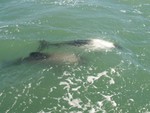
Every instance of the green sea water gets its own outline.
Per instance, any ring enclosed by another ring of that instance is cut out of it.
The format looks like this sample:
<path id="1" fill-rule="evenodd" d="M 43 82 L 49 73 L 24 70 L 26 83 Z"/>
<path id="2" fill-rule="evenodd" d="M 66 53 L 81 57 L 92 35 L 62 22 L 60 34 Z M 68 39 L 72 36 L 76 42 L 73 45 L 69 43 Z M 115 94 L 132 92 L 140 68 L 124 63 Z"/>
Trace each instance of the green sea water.
<path id="1" fill-rule="evenodd" d="M 0 0 L 0 113 L 149 113 L 150 111 L 150 0 Z M 30 62 L 14 65 L 12 62 L 19 58 L 26 57 L 32 52 L 36 51 L 39 46 L 39 40 L 45 40 L 51 42 L 59 42 L 71 40 L 75 40 L 78 39 L 102 39 L 114 43 L 121 48 L 115 48 L 110 51 L 94 50 L 95 51 L 85 50 L 82 48 L 68 46 L 60 47 L 50 47 L 44 50 L 44 52 L 53 53 L 58 53 L 56 52 L 76 54 L 82 57 L 83 62 L 74 64 Z"/>

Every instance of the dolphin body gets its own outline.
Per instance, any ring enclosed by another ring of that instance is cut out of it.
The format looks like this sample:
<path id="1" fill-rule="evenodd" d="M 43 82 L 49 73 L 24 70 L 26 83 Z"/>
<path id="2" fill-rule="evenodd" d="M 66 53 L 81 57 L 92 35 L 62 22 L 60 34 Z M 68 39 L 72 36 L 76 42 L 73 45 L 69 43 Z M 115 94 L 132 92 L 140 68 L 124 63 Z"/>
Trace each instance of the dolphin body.
<path id="1" fill-rule="evenodd" d="M 45 61 L 43 60 L 54 62 L 58 62 L 71 63 L 75 63 L 79 61 L 79 57 L 77 55 L 69 53 L 55 53 L 51 54 L 39 52 L 33 52 L 27 57 L 23 59 L 26 61 Z"/>
<path id="2" fill-rule="evenodd" d="M 80 57 L 74 54 L 68 53 L 55 53 L 51 54 L 42 52 L 31 52 L 29 55 L 29 56 L 23 58 L 23 57 L 18 59 L 13 62 L 13 64 L 17 64 L 16 65 L 26 62 L 34 62 L 49 63 L 58 64 L 62 63 L 69 64 L 78 63 L 80 61 Z"/>
<path id="3" fill-rule="evenodd" d="M 79 47 L 84 45 L 89 44 L 90 40 L 76 40 L 68 41 L 53 43 L 43 40 L 41 40 L 39 41 L 40 45 L 38 49 L 38 51 L 40 51 L 44 50 L 44 49 L 49 47 L 52 46 L 58 47 L 67 46 L 67 45 L 70 46 L 74 46 Z"/>
<path id="4" fill-rule="evenodd" d="M 120 46 L 115 44 L 111 42 L 100 39 L 87 39 L 83 40 L 77 40 L 65 41 L 61 42 L 53 43 L 43 40 L 41 40 L 39 41 L 40 45 L 38 49 L 38 51 L 41 51 L 45 49 L 45 48 L 49 48 L 51 46 L 59 47 L 66 46 L 71 46 L 80 47 L 91 50 L 112 50 L 114 48 L 121 48 Z"/>

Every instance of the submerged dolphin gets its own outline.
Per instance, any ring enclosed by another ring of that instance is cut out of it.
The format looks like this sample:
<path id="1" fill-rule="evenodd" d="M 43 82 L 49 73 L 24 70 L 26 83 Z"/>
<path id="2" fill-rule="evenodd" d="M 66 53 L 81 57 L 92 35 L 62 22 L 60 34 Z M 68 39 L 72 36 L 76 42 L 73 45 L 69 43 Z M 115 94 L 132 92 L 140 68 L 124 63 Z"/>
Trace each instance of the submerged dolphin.
<path id="1" fill-rule="evenodd" d="M 52 54 L 40 52 L 32 52 L 29 54 L 30 55 L 24 58 L 20 58 L 16 60 L 13 64 L 20 64 L 24 62 L 38 62 L 49 63 L 53 63 L 51 62 L 56 63 L 65 63 L 69 64 L 74 63 L 78 63 L 80 59 L 80 57 L 74 54 L 68 53 L 56 53 Z"/>

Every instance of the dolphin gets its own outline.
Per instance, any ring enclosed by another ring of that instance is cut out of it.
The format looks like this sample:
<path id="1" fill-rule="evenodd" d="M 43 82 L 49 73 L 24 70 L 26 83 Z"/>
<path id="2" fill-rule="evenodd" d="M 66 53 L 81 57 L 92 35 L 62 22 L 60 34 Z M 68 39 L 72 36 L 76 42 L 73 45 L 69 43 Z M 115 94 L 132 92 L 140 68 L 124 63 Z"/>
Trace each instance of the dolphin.
<path id="1" fill-rule="evenodd" d="M 79 47 L 84 45 L 89 44 L 90 40 L 76 40 L 66 41 L 54 43 L 49 42 L 44 40 L 40 40 L 39 42 L 40 44 L 38 50 L 39 51 L 41 51 L 45 49 L 46 48 L 50 47 L 51 46 L 60 47 L 68 45 L 71 46 L 75 46 Z"/>
<path id="2" fill-rule="evenodd" d="M 74 54 L 70 53 L 53 53 L 53 54 L 41 52 L 31 52 L 27 57 L 23 57 L 18 59 L 13 62 L 13 64 L 17 64 L 16 65 L 20 64 L 24 62 L 34 62 L 49 63 L 56 63 L 56 64 L 60 63 L 64 63 L 69 64 L 78 63 L 80 61 L 80 57 Z"/>
<path id="3" fill-rule="evenodd" d="M 64 41 L 60 42 L 54 43 L 43 40 L 41 40 L 39 41 L 40 45 L 37 51 L 41 51 L 45 49 L 50 47 L 51 46 L 59 47 L 66 46 L 70 46 L 81 47 L 85 49 L 94 50 L 112 50 L 114 48 L 121 48 L 120 46 L 111 42 L 100 39 L 87 39 L 83 40 L 81 39 L 79 40 Z"/>

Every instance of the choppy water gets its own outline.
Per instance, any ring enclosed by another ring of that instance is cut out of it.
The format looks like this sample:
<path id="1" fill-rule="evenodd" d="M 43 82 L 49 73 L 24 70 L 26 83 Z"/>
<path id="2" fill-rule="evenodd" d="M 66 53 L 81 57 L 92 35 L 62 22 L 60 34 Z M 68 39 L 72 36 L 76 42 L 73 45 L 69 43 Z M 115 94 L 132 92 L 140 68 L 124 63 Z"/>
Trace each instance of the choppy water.
<path id="1" fill-rule="evenodd" d="M 1 0 L 0 3 L 0 113 L 71 113 L 150 113 L 150 31 L 150 0 Z M 109 51 L 104 51 L 98 50 L 90 51 L 79 48 L 67 46 L 63 47 L 51 47 L 46 49 L 45 51 L 51 53 L 59 52 L 75 54 L 80 55 L 85 62 L 72 64 L 54 64 L 34 62 L 23 63 L 19 65 L 10 65 L 15 59 L 28 56 L 30 52 L 36 51 L 39 45 L 39 40 L 46 40 L 52 42 L 58 42 L 70 40 L 74 40 L 77 39 L 102 39 L 119 45 L 122 48 L 116 48 Z"/>

